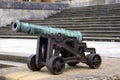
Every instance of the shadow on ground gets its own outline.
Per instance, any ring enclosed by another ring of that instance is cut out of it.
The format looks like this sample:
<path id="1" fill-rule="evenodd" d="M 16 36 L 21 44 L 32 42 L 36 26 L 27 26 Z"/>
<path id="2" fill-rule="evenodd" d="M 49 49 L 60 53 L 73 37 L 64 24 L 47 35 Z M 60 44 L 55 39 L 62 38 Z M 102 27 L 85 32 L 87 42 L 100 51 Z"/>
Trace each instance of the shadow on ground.
<path id="1" fill-rule="evenodd" d="M 0 76 L 0 80 L 6 80 L 6 78 L 2 76 Z"/>

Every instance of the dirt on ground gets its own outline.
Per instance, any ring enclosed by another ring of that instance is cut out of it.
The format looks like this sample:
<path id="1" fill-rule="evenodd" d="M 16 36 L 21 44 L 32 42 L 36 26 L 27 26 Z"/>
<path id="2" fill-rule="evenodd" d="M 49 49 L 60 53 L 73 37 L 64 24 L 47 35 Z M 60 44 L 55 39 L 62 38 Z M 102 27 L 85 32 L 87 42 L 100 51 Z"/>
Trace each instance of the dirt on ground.
<path id="1" fill-rule="evenodd" d="M 102 57 L 102 64 L 100 68 L 98 69 L 90 69 L 87 65 L 80 63 L 75 67 L 71 67 L 67 66 L 63 74 L 58 75 L 54 75 L 49 72 L 46 68 L 46 67 L 41 70 L 42 71 L 34 72 L 30 71 L 26 66 L 18 67 L 13 67 L 4 69 L 0 69 L 0 76 L 1 76 L 0 80 L 120 80 L 120 58 L 114 58 Z"/>

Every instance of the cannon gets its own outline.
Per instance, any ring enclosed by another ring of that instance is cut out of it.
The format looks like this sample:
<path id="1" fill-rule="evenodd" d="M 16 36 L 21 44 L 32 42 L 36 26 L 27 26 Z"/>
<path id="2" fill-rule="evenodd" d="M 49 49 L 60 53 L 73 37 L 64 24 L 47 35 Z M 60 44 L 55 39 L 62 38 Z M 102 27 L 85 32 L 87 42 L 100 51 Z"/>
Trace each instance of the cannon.
<path id="1" fill-rule="evenodd" d="M 90 68 L 94 69 L 98 69 L 100 67 L 101 63 L 102 60 L 100 55 L 98 54 L 96 54 L 96 52 L 95 48 L 87 48 L 87 44 L 86 43 L 82 41 L 82 36 L 81 32 L 77 31 L 72 31 L 59 28 L 52 28 L 52 27 L 36 25 L 28 23 L 21 22 L 18 20 L 14 22 L 12 26 L 12 30 L 15 32 L 21 32 L 30 34 L 39 36 L 38 37 L 37 42 L 37 47 L 36 54 L 30 56 L 27 61 L 27 65 L 30 70 L 34 71 L 38 71 L 44 67 L 45 65 L 51 73 L 56 74 L 62 74 L 65 69 L 65 64 L 68 64 L 70 66 L 75 66 L 81 62 L 87 64 Z"/>

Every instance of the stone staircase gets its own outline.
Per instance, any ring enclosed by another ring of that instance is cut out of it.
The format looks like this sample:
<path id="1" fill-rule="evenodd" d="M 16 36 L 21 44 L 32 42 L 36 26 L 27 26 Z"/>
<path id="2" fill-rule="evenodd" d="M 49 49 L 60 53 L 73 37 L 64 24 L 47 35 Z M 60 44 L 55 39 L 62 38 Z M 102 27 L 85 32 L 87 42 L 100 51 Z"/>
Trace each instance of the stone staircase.
<path id="1" fill-rule="evenodd" d="M 82 7 L 72 8 L 64 10 L 62 10 L 62 12 L 45 19 L 45 20 L 36 19 L 24 20 L 20 20 L 23 22 L 33 23 L 34 24 L 46 26 L 50 26 L 59 28 L 63 28 L 65 29 L 81 31 L 83 35 L 83 39 L 86 40 L 91 40 L 108 41 L 120 41 L 120 4 L 113 4 L 111 5 L 100 5 L 94 6 Z M 3 38 L 27 38 L 31 39 L 32 38 L 36 38 L 36 36 L 29 35 L 21 33 L 13 33 L 10 29 L 10 27 L 6 27 L 8 28 L 4 28 L 0 29 L 0 37 Z"/>
<path id="2" fill-rule="evenodd" d="M 119 41 L 120 39 L 120 29 L 119 25 L 120 27 L 119 21 L 120 23 L 119 19 L 120 21 L 119 17 L 120 18 L 119 16 L 97 16 L 99 17 L 93 16 L 95 17 L 80 17 L 64 18 L 50 18 L 45 20 L 47 21 L 33 20 L 23 20 L 23 22 L 27 22 L 39 25 L 43 25 L 55 27 L 67 29 L 72 30 L 77 30 L 82 32 L 83 34 L 84 41 L 85 40 L 104 40 L 108 41 L 106 40 L 113 41 L 111 40 Z"/>

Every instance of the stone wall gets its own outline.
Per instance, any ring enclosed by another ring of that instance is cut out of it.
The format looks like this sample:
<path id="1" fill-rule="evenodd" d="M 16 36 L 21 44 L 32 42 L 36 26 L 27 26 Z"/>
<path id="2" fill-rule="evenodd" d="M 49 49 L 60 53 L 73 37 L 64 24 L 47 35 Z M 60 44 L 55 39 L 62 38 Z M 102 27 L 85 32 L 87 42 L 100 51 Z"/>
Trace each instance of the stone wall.
<path id="1" fill-rule="evenodd" d="M 13 21 L 17 19 L 43 19 L 49 16 L 58 12 L 60 11 L 48 10 L 30 10 L 16 9 L 0 9 L 0 26 L 2 27 L 6 26 L 6 25 L 11 23 Z"/>
<path id="2" fill-rule="evenodd" d="M 113 4 L 120 3 L 120 0 L 72 0 L 70 4 L 71 4 L 71 7 L 75 7 L 86 6 L 96 5 L 109 4 Z"/>
<path id="3" fill-rule="evenodd" d="M 70 4 L 71 4 L 71 7 L 76 7 L 87 6 L 96 5 L 100 5 L 105 3 L 105 0 L 72 0 Z"/>
<path id="4" fill-rule="evenodd" d="M 116 3 L 120 3 L 120 0 L 116 0 Z"/>
<path id="5" fill-rule="evenodd" d="M 9 24 L 13 21 L 17 19 L 43 19 L 49 16 L 57 13 L 60 12 L 61 9 L 65 9 L 70 6 L 68 4 L 54 3 L 31 3 L 27 2 L 29 3 L 25 3 L 13 2 L 15 3 L 9 2 L 0 2 L 0 27 L 2 26 L 6 26 L 4 25 Z"/>
<path id="6" fill-rule="evenodd" d="M 105 0 L 93 0 L 91 1 L 99 4 L 104 4 L 105 2 Z"/>
<path id="7" fill-rule="evenodd" d="M 120 3 L 120 0 L 105 0 L 105 3 L 108 4 Z"/>
<path id="8" fill-rule="evenodd" d="M 107 4 L 110 4 L 115 3 L 115 0 L 105 0 L 106 5 Z"/>

